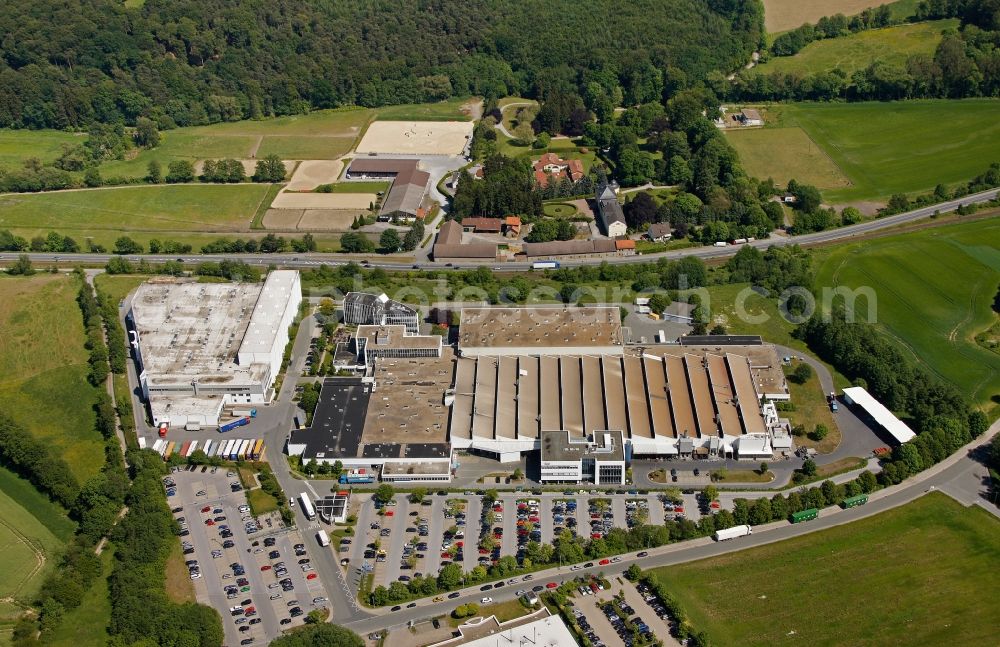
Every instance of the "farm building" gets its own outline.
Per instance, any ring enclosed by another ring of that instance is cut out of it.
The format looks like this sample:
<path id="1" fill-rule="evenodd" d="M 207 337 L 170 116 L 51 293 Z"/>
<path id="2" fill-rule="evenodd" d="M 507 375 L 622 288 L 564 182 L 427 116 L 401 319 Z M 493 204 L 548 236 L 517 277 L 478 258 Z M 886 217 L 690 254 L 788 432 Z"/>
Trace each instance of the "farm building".
<path id="1" fill-rule="evenodd" d="M 273 385 L 280 371 L 284 350 L 289 340 L 288 331 L 302 300 L 298 271 L 272 271 L 263 284 L 212 284 L 176 281 L 146 282 L 136 290 L 128 306 L 126 323 L 138 366 L 139 381 L 155 424 L 166 422 L 174 426 L 195 425 L 211 426 L 219 424 L 224 406 L 269 403 L 274 396 Z"/>
<path id="2" fill-rule="evenodd" d="M 622 208 L 617 198 L 616 185 L 606 184 L 598 188 L 596 199 L 598 219 L 606 235 L 612 239 L 627 234 L 627 226 Z"/>
<path id="3" fill-rule="evenodd" d="M 741 110 L 739 119 L 744 126 L 764 126 L 764 120 L 759 110 L 751 108 Z"/>
<path id="4" fill-rule="evenodd" d="M 382 221 L 387 221 L 393 218 L 415 219 L 418 215 L 430 178 L 429 173 L 418 169 L 418 160 L 402 159 L 378 159 L 358 158 L 351 162 L 346 175 L 346 179 L 390 179 L 392 183 L 381 207 L 378 218 Z"/>
<path id="5" fill-rule="evenodd" d="M 463 225 L 453 220 L 449 220 L 440 227 L 432 251 L 435 261 L 444 263 L 473 261 L 492 262 L 496 260 L 497 254 L 497 245 L 492 243 L 463 243 Z"/>

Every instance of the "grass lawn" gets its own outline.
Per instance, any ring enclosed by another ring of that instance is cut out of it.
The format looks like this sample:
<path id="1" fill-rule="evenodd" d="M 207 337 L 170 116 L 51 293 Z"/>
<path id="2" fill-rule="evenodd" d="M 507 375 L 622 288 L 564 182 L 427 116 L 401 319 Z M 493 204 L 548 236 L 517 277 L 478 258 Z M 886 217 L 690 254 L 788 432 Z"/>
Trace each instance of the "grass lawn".
<path id="1" fill-rule="evenodd" d="M 728 129 L 725 136 L 739 154 L 745 168 L 750 175 L 763 179 L 770 177 L 779 185 L 784 186 L 791 179 L 810 184 L 822 189 L 833 189 L 849 187 L 851 182 L 826 152 L 816 144 L 802 128 L 792 127 L 749 129 Z"/>
<path id="2" fill-rule="evenodd" d="M 107 630 L 111 615 L 111 603 L 107 580 L 113 568 L 114 550 L 106 550 L 101 554 L 102 568 L 102 576 L 97 578 L 93 586 L 83 594 L 82 605 L 71 611 L 67 612 L 62 622 L 52 634 L 46 638 L 45 645 L 52 647 L 76 647 L 80 645 L 102 645 L 107 644 L 109 637 Z"/>
<path id="3" fill-rule="evenodd" d="M 247 499 L 254 515 L 257 516 L 278 510 L 278 503 L 275 497 L 259 488 L 256 488 L 251 490 L 247 491 Z"/>
<path id="4" fill-rule="evenodd" d="M 0 197 L 0 226 L 7 228 L 32 228 L 58 231 L 73 236 L 89 235 L 102 230 L 127 231 L 198 231 L 228 233 L 248 230 L 255 211 L 268 192 L 269 185 L 247 183 L 235 185 L 155 185 L 35 194 L 7 194 Z"/>
<path id="5" fill-rule="evenodd" d="M 996 627 L 991 620 L 1000 614 L 1000 596 L 983 593 L 995 589 L 995 573 L 1000 564 L 1000 522 L 989 513 L 976 507 L 965 508 L 944 494 L 931 493 L 909 504 L 871 518 L 781 542 L 656 571 L 662 581 L 677 598 L 697 629 L 706 631 L 715 645 L 775 645 L 793 643 L 807 645 L 974 645 L 995 643 Z"/>
<path id="6" fill-rule="evenodd" d="M 754 72 L 760 74 L 780 73 L 801 75 L 829 71 L 838 68 L 850 75 L 877 60 L 884 63 L 903 65 L 910 56 L 918 54 L 933 56 L 944 29 L 955 29 L 960 22 L 956 19 L 911 23 L 887 28 L 860 32 L 837 38 L 814 41 L 794 55 L 785 57 L 773 57 L 765 63 L 754 68 Z"/>
<path id="7" fill-rule="evenodd" d="M 577 208 L 573 205 L 565 203 L 547 203 L 543 204 L 543 213 L 548 216 L 557 217 L 571 217 L 577 213 Z"/>
<path id="8" fill-rule="evenodd" d="M 985 171 L 990 163 L 1000 160 L 1000 122 L 995 118 L 1000 110 L 1000 101 L 993 99 L 971 99 L 967 100 L 927 100 L 869 103 L 804 103 L 776 105 L 768 112 L 784 127 L 800 127 L 833 161 L 851 183 L 848 187 L 831 187 L 823 193 L 825 201 L 834 204 L 855 200 L 887 198 L 893 193 L 929 192 L 939 183 L 952 184 L 966 181 Z M 777 176 L 787 172 L 788 165 L 782 153 L 774 167 L 757 163 L 750 171 L 759 177 Z M 761 146 L 772 147 L 774 143 L 761 142 Z"/>
<path id="9" fill-rule="evenodd" d="M 712 472 L 713 480 L 719 483 L 768 483 L 774 480 L 774 474 L 769 470 L 762 474 L 757 470 L 731 470 L 724 469 Z"/>
<path id="10" fill-rule="evenodd" d="M 20 604 L 29 604 L 37 593 L 44 578 L 52 568 L 56 557 L 63 547 L 63 541 L 57 537 L 36 517 L 37 511 L 30 511 L 4 490 L 0 488 L 0 550 L 4 556 L 5 567 L 0 570 L 0 623 L 17 617 L 22 610 Z"/>
<path id="11" fill-rule="evenodd" d="M 84 136 L 55 130 L 45 130 L 41 131 L 0 129 L 0 170 L 15 170 L 23 167 L 23 161 L 30 157 L 36 157 L 44 163 L 52 162 L 61 154 L 63 145 L 70 145 L 76 143 L 82 143 Z"/>
<path id="12" fill-rule="evenodd" d="M 796 445 L 815 448 L 820 453 L 830 453 L 838 447 L 841 441 L 841 433 L 827 402 L 826 395 L 821 388 L 818 377 L 814 371 L 812 377 L 803 384 L 798 384 L 790 380 L 786 380 L 788 385 L 792 403 L 795 407 L 795 411 L 781 412 L 781 416 L 789 419 L 793 426 L 800 424 L 804 425 L 808 432 L 812 432 L 817 424 L 822 424 L 826 426 L 829 432 L 823 440 L 817 442 L 806 436 L 796 437 Z M 792 362 L 794 367 L 797 362 Z"/>
<path id="13" fill-rule="evenodd" d="M 0 377 L 0 406 L 35 436 L 50 442 L 68 462 L 74 474 L 81 483 L 98 472 L 103 462 L 103 440 L 95 428 L 95 417 L 92 408 L 97 392 L 87 381 L 87 357 L 81 313 L 75 301 L 78 283 L 66 275 L 37 275 L 29 278 L 0 277 Z"/>
<path id="14" fill-rule="evenodd" d="M 327 185 L 331 188 L 330 193 L 376 193 L 388 190 L 390 182 L 368 181 L 360 181 L 356 182 L 352 181 L 350 182 L 337 182 Z"/>
<path id="15" fill-rule="evenodd" d="M 170 551 L 165 566 L 165 588 L 168 598 L 175 603 L 195 603 L 196 599 L 193 582 L 190 578 L 188 569 L 185 563 L 186 557 L 183 553 L 179 542 L 172 542 Z"/>
<path id="16" fill-rule="evenodd" d="M 133 290 L 148 279 L 150 277 L 139 275 L 110 275 L 102 273 L 95 277 L 95 284 L 100 292 L 108 294 L 112 298 L 114 302 L 120 302 Z"/>
<path id="17" fill-rule="evenodd" d="M 454 98 L 439 102 L 424 104 L 408 104 L 382 107 L 374 110 L 376 120 L 391 121 L 470 121 L 470 116 L 462 107 L 477 99 L 467 98 Z"/>
<path id="18" fill-rule="evenodd" d="M 877 294 L 876 323 L 878 328 L 928 370 L 954 385 L 976 404 L 986 406 L 992 396 L 1000 392 L 1000 356 L 978 345 L 973 338 L 994 323 L 991 307 L 1000 274 L 1000 217 L 933 228 L 832 248 L 817 264 L 817 286 L 846 286 L 852 289 L 868 286 Z M 860 298 L 855 305 L 860 316 L 867 319 L 867 304 Z"/>

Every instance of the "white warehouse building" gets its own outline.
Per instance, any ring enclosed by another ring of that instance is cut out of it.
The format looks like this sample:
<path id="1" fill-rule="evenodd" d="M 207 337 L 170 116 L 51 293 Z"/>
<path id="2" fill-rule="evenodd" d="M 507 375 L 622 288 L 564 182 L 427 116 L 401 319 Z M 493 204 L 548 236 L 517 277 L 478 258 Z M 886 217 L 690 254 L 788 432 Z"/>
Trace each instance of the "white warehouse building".
<path id="1" fill-rule="evenodd" d="M 284 350 L 289 340 L 288 332 L 302 301 L 300 277 L 296 270 L 271 271 L 263 284 L 203 283 L 158 280 L 141 285 L 133 295 L 126 318 L 129 337 L 136 358 L 139 381 L 155 424 L 166 422 L 174 426 L 195 425 L 218 426 L 225 406 L 269 403 L 274 396 L 273 385 L 280 371 Z"/>

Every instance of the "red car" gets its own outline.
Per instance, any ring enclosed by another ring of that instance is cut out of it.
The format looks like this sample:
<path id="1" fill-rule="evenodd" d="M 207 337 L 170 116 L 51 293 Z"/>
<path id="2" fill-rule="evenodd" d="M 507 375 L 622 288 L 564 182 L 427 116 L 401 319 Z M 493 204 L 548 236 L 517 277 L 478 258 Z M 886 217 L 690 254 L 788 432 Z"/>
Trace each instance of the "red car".
<path id="1" fill-rule="evenodd" d="M 557 588 L 558 585 L 554 582 L 550 582 L 546 584 L 546 588 L 551 589 Z"/>
<path id="2" fill-rule="evenodd" d="M 711 504 L 711 508 L 713 509 L 717 509 L 720 508 L 720 503 L 717 501 L 713 501 Z"/>
<path id="3" fill-rule="evenodd" d="M 306 577 L 307 580 L 313 580 L 317 578 L 317 574 L 314 572 L 310 572 Z"/>
<path id="4" fill-rule="evenodd" d="M 682 506 L 678 506 L 673 510 L 677 513 L 682 513 L 684 512 L 684 508 Z"/>
<path id="5" fill-rule="evenodd" d="M 263 565 L 265 566 L 261 566 L 260 570 L 263 572 L 263 571 L 267 571 L 271 569 L 271 566 L 269 565 Z"/>
<path id="6" fill-rule="evenodd" d="M 464 542 L 460 541 L 456 541 L 458 542 L 455 542 L 455 546 L 460 548 L 464 546 Z"/>
<path id="7" fill-rule="evenodd" d="M 211 511 L 211 506 L 206 506 L 201 509 L 202 514 L 203 513 L 207 513 Z"/>
<path id="8" fill-rule="evenodd" d="M 390 510 L 389 510 L 385 512 L 385 516 L 388 517 L 393 517 L 394 515 L 394 511 Z"/>
<path id="9" fill-rule="evenodd" d="M 452 554 L 446 552 L 441 554 L 441 559 L 445 559 L 447 560 L 452 558 Z"/>
<path id="10" fill-rule="evenodd" d="M 609 559 L 602 559 L 601 561 L 600 559 L 599 565 L 604 566 L 611 564 Z"/>
<path id="11" fill-rule="evenodd" d="M 601 539 L 602 537 L 600 533 L 593 533 L 591 536 L 592 539 Z"/>
<path id="12" fill-rule="evenodd" d="M 256 612 L 256 610 L 254 606 L 249 606 L 244 609 L 244 612 L 247 616 Z"/>
<path id="13" fill-rule="evenodd" d="M 214 526 L 215 524 L 215 523 L 212 519 L 208 519 L 205 521 L 205 525 L 210 526 Z"/>
<path id="14" fill-rule="evenodd" d="M 484 555 L 490 554 L 488 553 L 490 552 L 486 549 L 481 549 L 483 548 L 479 549 L 479 554 Z"/>

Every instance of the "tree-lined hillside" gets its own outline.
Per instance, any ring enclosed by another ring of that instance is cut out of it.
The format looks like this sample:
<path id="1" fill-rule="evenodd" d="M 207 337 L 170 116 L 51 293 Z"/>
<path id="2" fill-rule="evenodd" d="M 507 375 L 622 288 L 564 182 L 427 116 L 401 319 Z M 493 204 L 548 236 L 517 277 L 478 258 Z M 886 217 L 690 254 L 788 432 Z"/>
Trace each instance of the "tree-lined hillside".
<path id="1" fill-rule="evenodd" d="M 44 0 L 32 3 L 3 0 L 0 21 L 0 83 L 6 90 L 0 98 L 0 127 L 77 127 L 96 121 L 134 123 L 139 116 L 148 116 L 164 128 L 356 104 L 370 106 L 439 100 L 451 96 L 524 94 L 533 96 L 594 80 L 621 85 L 625 96 L 639 95 L 648 78 L 670 69 L 687 78 L 702 78 L 710 69 L 730 70 L 744 63 L 762 38 L 762 9 L 758 0 L 638 0 L 627 3 L 599 0 L 401 0 L 394 2 L 258 0 L 147 0 L 141 7 L 126 8 L 120 0 Z"/>

